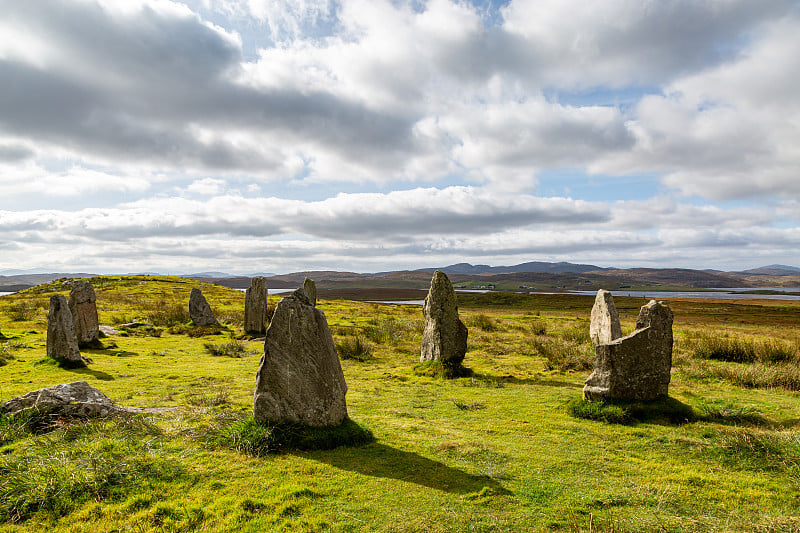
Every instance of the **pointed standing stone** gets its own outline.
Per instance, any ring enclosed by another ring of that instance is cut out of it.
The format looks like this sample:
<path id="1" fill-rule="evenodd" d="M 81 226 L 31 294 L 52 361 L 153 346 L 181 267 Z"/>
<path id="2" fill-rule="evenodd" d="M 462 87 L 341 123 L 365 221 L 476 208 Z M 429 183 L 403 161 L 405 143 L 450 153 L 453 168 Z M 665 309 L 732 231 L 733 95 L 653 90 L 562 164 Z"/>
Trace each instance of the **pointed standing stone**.
<path id="1" fill-rule="evenodd" d="M 66 298 L 62 295 L 55 295 L 50 298 L 48 318 L 46 349 L 47 356 L 57 361 L 80 365 L 85 364 L 80 353 L 72 315 L 69 309 Z"/>
<path id="2" fill-rule="evenodd" d="M 219 325 L 208 303 L 200 290 L 192 287 L 188 306 L 190 318 L 196 326 L 208 326 Z"/>
<path id="3" fill-rule="evenodd" d="M 275 424 L 294 423 L 317 427 L 337 426 L 348 417 L 345 399 L 347 387 L 331 333 L 323 312 L 313 306 L 302 289 L 298 289 L 289 296 L 280 300 L 267 329 L 263 354 L 257 374 L 254 398 L 254 420 Z"/>
<path id="4" fill-rule="evenodd" d="M 312 306 L 316 306 L 317 299 L 315 282 L 309 278 L 305 277 L 303 285 L 303 289 L 306 295 Z"/>
<path id="5" fill-rule="evenodd" d="M 267 286 L 265 277 L 255 277 L 251 279 L 251 284 L 245 293 L 245 310 L 244 329 L 246 333 L 261 335 L 265 334 L 265 319 L 267 303 Z"/>
<path id="6" fill-rule="evenodd" d="M 449 279 L 444 272 L 436 270 L 432 278 L 431 285 L 423 306 L 423 313 L 425 320 L 421 350 L 420 362 L 439 361 L 444 365 L 459 366 L 463 360 L 466 352 L 468 330 L 459 318 L 458 313 L 456 294 Z"/>
<path id="7" fill-rule="evenodd" d="M 591 311 L 590 332 L 590 338 L 595 345 L 608 343 L 622 336 L 621 328 L 618 314 L 615 307 L 612 294 L 608 291 L 600 289 L 597 293 L 594 305 Z"/>
<path id="8" fill-rule="evenodd" d="M 586 380 L 583 392 L 585 399 L 594 401 L 607 398 L 651 401 L 668 394 L 672 358 L 673 336 L 672 331 L 673 315 L 666 303 L 653 300 L 641 308 L 634 332 L 627 336 L 596 346 L 596 358 L 594 371 Z"/>
<path id="9" fill-rule="evenodd" d="M 70 292 L 68 305 L 72 315 L 79 347 L 84 348 L 88 347 L 101 348 L 102 346 L 99 340 L 99 324 L 96 303 L 96 297 L 94 289 L 91 283 L 87 282 L 78 282 Z"/>

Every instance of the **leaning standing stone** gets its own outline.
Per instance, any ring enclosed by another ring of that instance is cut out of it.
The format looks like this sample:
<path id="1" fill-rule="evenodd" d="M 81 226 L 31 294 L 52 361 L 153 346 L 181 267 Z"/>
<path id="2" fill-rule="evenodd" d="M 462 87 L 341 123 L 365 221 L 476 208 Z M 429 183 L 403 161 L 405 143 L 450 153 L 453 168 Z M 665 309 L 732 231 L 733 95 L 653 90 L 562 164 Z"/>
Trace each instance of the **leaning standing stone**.
<path id="1" fill-rule="evenodd" d="M 61 295 L 55 295 L 50 298 L 48 318 L 46 349 L 47 356 L 57 361 L 80 365 L 85 364 L 81 356 L 72 316 L 65 297 Z"/>
<path id="2" fill-rule="evenodd" d="M 610 342 L 596 346 L 596 358 L 594 371 L 586 380 L 583 393 L 586 400 L 618 399 L 651 401 L 668 394 L 672 357 L 673 338 L 672 331 L 673 315 L 666 303 L 653 301 L 642 307 L 634 333 Z"/>
<path id="3" fill-rule="evenodd" d="M 189 315 L 194 324 L 198 326 L 208 326 L 219 325 L 208 303 L 200 290 L 192 287 L 189 302 Z"/>
<path id="4" fill-rule="evenodd" d="M 622 336 L 621 328 L 618 314 L 615 307 L 612 294 L 608 291 L 600 289 L 597 293 L 594 305 L 591 311 L 590 332 L 590 338 L 595 345 L 608 343 Z"/>
<path id="5" fill-rule="evenodd" d="M 85 348 L 90 347 L 98 348 L 102 346 L 99 340 L 99 324 L 96 303 L 96 297 L 94 289 L 91 283 L 87 282 L 78 282 L 70 292 L 69 297 L 69 308 L 72 315 L 79 347 Z"/>
<path id="6" fill-rule="evenodd" d="M 261 335 L 265 334 L 265 319 L 267 303 L 267 286 L 265 277 L 255 277 L 251 279 L 251 284 L 245 293 L 245 312 L 244 329 L 246 333 Z"/>
<path id="7" fill-rule="evenodd" d="M 303 289 L 312 306 L 316 306 L 317 299 L 315 282 L 309 278 L 305 277 L 303 285 Z"/>
<path id="8" fill-rule="evenodd" d="M 443 272 L 436 270 L 432 278 L 431 285 L 423 306 L 423 313 L 425 320 L 421 350 L 420 361 L 440 361 L 443 365 L 458 366 L 463 361 L 466 351 L 468 330 L 459 318 L 455 292 L 449 279 Z"/>
<path id="9" fill-rule="evenodd" d="M 345 399 L 347 387 L 331 334 L 324 313 L 313 306 L 302 289 L 298 289 L 290 296 L 282 299 L 278 304 L 267 329 L 263 354 L 257 374 L 254 398 L 254 420 L 275 424 L 296 423 L 316 427 L 337 426 L 348 417 Z"/>

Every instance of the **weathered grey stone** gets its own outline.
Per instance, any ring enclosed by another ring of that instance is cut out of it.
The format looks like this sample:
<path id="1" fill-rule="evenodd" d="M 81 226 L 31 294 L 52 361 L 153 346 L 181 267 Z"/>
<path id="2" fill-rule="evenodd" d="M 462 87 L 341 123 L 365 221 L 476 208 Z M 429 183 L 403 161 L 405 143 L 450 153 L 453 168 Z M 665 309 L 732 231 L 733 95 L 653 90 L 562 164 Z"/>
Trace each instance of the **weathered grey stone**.
<path id="1" fill-rule="evenodd" d="M 618 314 L 615 307 L 612 294 L 608 291 L 600 289 L 597 293 L 594 305 L 591 311 L 590 332 L 590 338 L 595 345 L 608 343 L 622 336 L 621 328 Z"/>
<path id="2" fill-rule="evenodd" d="M 305 277 L 303 285 L 303 289 L 311 305 L 316 306 L 317 299 L 315 282 L 309 278 Z"/>
<path id="3" fill-rule="evenodd" d="M 265 319 L 267 304 L 267 286 L 265 277 L 252 277 L 250 286 L 245 293 L 245 308 L 244 329 L 246 333 L 262 335 L 265 333 Z"/>
<path id="4" fill-rule="evenodd" d="M 643 400 L 648 401 L 667 395 L 670 379 L 673 339 L 672 331 L 673 315 L 666 303 L 653 301 L 642 307 L 634 333 L 610 342 L 596 346 L 596 358 L 594 372 L 587 378 L 583 391 L 586 400 L 616 399 Z"/>
<path id="5" fill-rule="evenodd" d="M 92 387 L 85 381 L 52 386 L 28 393 L 23 396 L 4 402 L 0 410 L 10 416 L 33 408 L 41 414 L 50 414 L 56 416 L 98 417 L 106 416 L 121 411 L 106 395 Z"/>
<path id="6" fill-rule="evenodd" d="M 98 317 L 96 305 L 96 297 L 94 289 L 90 282 L 75 282 L 73 289 L 70 291 L 68 304 L 72 316 L 79 347 L 84 348 L 89 347 L 100 348 L 102 345 L 99 340 L 100 333 Z"/>
<path id="7" fill-rule="evenodd" d="M 208 303 L 200 290 L 196 288 L 192 288 L 191 290 L 188 308 L 190 317 L 194 324 L 198 326 L 208 326 L 219 325 Z"/>
<path id="8" fill-rule="evenodd" d="M 55 295 L 50 298 L 48 318 L 46 349 L 47 356 L 58 361 L 79 365 L 85 363 L 80 353 L 72 315 L 67 303 L 66 298 L 62 295 Z"/>
<path id="9" fill-rule="evenodd" d="M 111 326 L 100 325 L 99 328 L 101 336 L 105 335 L 106 336 L 119 334 L 119 331 L 115 328 Z"/>
<path id="10" fill-rule="evenodd" d="M 254 419 L 275 424 L 298 423 L 309 426 L 319 427 L 340 425 L 348 416 L 345 399 L 347 387 L 331 333 L 324 313 L 313 306 L 302 289 L 298 289 L 289 296 L 280 300 L 267 329 L 263 353 L 257 375 L 254 398 Z"/>
<path id="11" fill-rule="evenodd" d="M 102 417 L 124 413 L 146 413 L 167 412 L 177 409 L 177 407 L 159 408 L 139 408 L 118 406 L 100 391 L 88 385 L 86 381 L 56 385 L 30 392 L 22 396 L 4 402 L 0 407 L 0 412 L 10 416 L 34 410 L 40 415 L 46 415 L 50 417 L 74 417 L 87 418 Z"/>
<path id="12" fill-rule="evenodd" d="M 439 361 L 443 364 L 453 366 L 460 365 L 466 354 L 468 329 L 459 318 L 458 313 L 456 294 L 448 277 L 443 272 L 436 270 L 432 278 L 431 285 L 423 306 L 423 313 L 425 320 L 421 350 L 420 362 Z"/>

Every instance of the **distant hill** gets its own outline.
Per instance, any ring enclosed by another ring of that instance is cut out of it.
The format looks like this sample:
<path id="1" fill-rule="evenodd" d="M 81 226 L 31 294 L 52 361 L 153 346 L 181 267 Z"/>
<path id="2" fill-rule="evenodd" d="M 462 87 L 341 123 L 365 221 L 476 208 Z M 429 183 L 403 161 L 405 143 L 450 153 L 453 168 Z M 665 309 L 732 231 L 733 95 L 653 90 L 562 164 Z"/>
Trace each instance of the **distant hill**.
<path id="1" fill-rule="evenodd" d="M 98 274 L 84 273 L 45 273 L 43 274 L 23 274 L 7 276 L 0 276 L 0 291 L 8 292 L 12 292 L 40 284 L 63 278 L 78 278 L 95 276 Z"/>
<path id="2" fill-rule="evenodd" d="M 737 274 L 754 275 L 781 276 L 788 276 L 800 274 L 800 268 L 784 265 L 774 264 L 766 266 L 737 272 Z"/>
<path id="3" fill-rule="evenodd" d="M 460 263 L 444 267 L 440 267 L 437 269 L 448 274 L 469 274 L 473 275 L 488 274 L 517 273 L 583 273 L 593 271 L 613 270 L 614 269 L 600 267 L 595 265 L 581 264 L 576 264 L 565 262 L 541 262 L 533 261 L 511 266 L 500 266 L 492 267 L 488 265 L 474 265 L 467 263 Z M 434 272 L 437 268 L 418 269 L 427 272 Z"/>

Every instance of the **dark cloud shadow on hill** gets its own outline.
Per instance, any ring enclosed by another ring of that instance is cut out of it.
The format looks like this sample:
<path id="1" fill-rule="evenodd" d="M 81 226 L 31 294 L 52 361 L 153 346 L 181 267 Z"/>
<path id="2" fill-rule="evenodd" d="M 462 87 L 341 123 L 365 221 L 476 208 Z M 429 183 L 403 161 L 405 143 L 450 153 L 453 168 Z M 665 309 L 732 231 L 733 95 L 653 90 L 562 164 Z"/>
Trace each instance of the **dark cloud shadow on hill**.
<path id="1" fill-rule="evenodd" d="M 497 482 L 487 477 L 472 475 L 422 456 L 416 453 L 400 450 L 384 444 L 374 443 L 362 447 L 346 449 L 340 448 L 335 450 L 314 452 L 305 456 L 343 470 L 368 476 L 400 480 L 451 493 L 460 494 L 478 493 L 487 489 L 496 494 L 511 494 Z"/>

